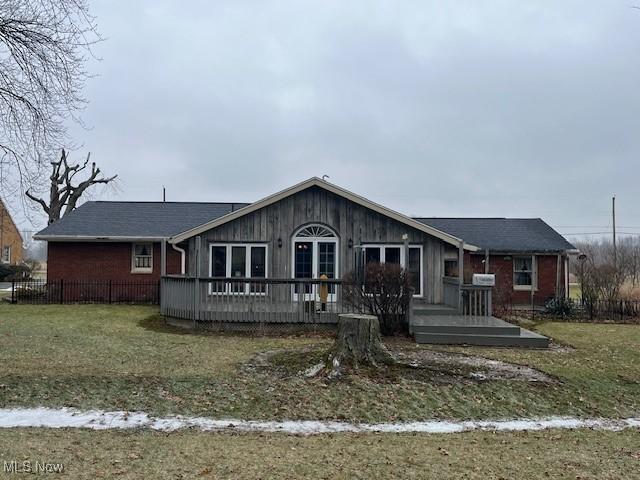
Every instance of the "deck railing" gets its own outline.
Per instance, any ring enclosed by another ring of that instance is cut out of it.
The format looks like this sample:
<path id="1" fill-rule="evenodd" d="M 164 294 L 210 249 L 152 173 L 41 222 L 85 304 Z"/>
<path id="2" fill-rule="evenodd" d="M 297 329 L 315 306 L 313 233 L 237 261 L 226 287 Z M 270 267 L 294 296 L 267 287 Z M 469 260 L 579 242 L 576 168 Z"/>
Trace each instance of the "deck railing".
<path id="1" fill-rule="evenodd" d="M 462 315 L 469 316 L 492 316 L 493 312 L 492 305 L 492 287 L 487 286 L 467 285 L 461 285 L 462 305 Z"/>
<path id="2" fill-rule="evenodd" d="M 443 277 L 443 303 L 446 305 L 457 309 L 460 308 L 460 285 L 458 279 L 453 277 Z"/>
<path id="3" fill-rule="evenodd" d="M 458 279 L 454 277 L 443 277 L 443 302 L 445 305 L 459 309 L 461 314 L 465 316 L 492 316 L 493 312 L 492 305 L 492 287 L 471 285 L 466 284 L 460 285 Z"/>
<path id="4" fill-rule="evenodd" d="M 298 279 L 274 279 L 211 277 L 194 278 L 190 277 L 166 276 L 161 279 L 161 313 L 167 316 L 195 321 L 224 322 L 285 323 L 337 323 L 338 314 L 351 312 L 352 308 L 343 301 L 342 280 Z"/>

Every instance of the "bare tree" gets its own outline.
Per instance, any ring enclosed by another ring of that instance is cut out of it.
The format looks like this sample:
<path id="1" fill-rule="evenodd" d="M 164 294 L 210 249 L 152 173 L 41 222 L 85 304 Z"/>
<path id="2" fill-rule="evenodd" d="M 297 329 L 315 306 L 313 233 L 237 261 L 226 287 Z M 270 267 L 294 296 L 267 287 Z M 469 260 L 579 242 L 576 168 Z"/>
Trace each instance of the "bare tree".
<path id="1" fill-rule="evenodd" d="M 67 152 L 63 149 L 59 161 L 51 162 L 52 170 L 50 177 L 50 193 L 48 202 L 27 190 L 25 193 L 28 198 L 40 205 L 48 217 L 48 223 L 50 224 L 58 220 L 64 215 L 75 209 L 79 200 L 89 187 L 98 184 L 107 184 L 115 180 L 118 176 L 105 177 L 100 175 L 101 171 L 93 161 L 90 165 L 89 177 L 77 182 L 76 176 L 87 169 L 90 159 L 89 153 L 83 164 L 69 165 Z"/>
<path id="2" fill-rule="evenodd" d="M 41 170 L 55 151 L 68 142 L 65 123 L 70 118 L 77 120 L 76 115 L 85 102 L 81 92 L 88 75 L 84 68 L 92 44 L 100 40 L 93 17 L 89 13 L 87 0 L 1 0 L 0 5 L 0 186 L 6 195 L 20 192 L 39 183 Z"/>

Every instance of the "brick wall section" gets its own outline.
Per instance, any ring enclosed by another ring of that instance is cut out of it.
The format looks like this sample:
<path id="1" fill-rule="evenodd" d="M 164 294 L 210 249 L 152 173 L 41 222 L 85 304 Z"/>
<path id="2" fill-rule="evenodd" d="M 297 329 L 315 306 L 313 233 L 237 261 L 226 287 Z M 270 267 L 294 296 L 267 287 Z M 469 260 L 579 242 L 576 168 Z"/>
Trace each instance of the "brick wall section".
<path id="1" fill-rule="evenodd" d="M 3 202 L 0 199 L 0 256 L 5 246 L 11 246 L 11 254 L 10 265 L 18 265 L 22 263 L 24 254 L 23 249 L 23 242 L 18 230 Z"/>
<path id="2" fill-rule="evenodd" d="M 512 257 L 507 255 L 489 255 L 489 273 L 496 274 L 496 284 L 493 295 L 502 296 L 505 300 L 509 299 L 514 304 L 531 304 L 530 291 L 513 290 L 513 264 Z M 557 266 L 557 255 L 536 255 L 538 282 L 538 288 L 534 293 L 534 301 L 536 305 L 542 305 L 548 298 L 556 296 Z M 484 254 L 476 255 L 465 254 L 465 264 L 471 266 L 471 273 L 484 273 Z M 563 264 L 561 264 L 561 273 L 560 282 L 562 287 L 564 279 Z"/>
<path id="3" fill-rule="evenodd" d="M 116 242 L 48 242 L 47 277 L 49 281 L 93 281 L 148 282 L 158 281 L 160 277 L 160 261 L 161 257 L 160 243 L 154 243 L 153 254 L 153 273 L 132 273 L 132 244 Z M 179 274 L 181 261 L 180 254 L 167 244 L 167 274 Z"/>

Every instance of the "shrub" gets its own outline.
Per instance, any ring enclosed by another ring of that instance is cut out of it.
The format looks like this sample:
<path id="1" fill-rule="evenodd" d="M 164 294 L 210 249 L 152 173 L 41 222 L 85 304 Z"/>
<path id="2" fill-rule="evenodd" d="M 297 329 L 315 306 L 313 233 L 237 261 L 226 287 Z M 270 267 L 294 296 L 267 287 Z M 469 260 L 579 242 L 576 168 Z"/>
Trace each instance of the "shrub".
<path id="1" fill-rule="evenodd" d="M 548 300 L 545 304 L 545 312 L 554 315 L 564 317 L 571 317 L 575 315 L 577 310 L 575 302 L 569 298 L 560 297 L 558 298 L 552 298 Z"/>
<path id="2" fill-rule="evenodd" d="M 8 281 L 25 279 L 29 278 L 31 273 L 31 269 L 26 265 L 6 265 L 0 264 L 0 281 Z"/>
<path id="3" fill-rule="evenodd" d="M 357 281 L 355 273 L 351 272 L 345 275 L 343 279 L 343 291 L 345 303 L 353 307 L 355 311 L 377 316 L 379 320 L 381 333 L 387 335 L 401 333 L 408 333 L 407 313 L 409 308 L 412 294 L 411 279 L 410 274 L 398 265 L 392 264 L 371 263 L 365 266 L 364 283 Z"/>

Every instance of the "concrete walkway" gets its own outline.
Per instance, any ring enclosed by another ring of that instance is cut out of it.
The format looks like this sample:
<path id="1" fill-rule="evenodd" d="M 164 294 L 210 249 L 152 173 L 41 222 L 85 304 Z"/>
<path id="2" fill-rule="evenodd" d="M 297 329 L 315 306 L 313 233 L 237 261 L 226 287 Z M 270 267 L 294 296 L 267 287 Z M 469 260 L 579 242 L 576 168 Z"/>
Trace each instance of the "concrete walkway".
<path id="1" fill-rule="evenodd" d="M 85 428 L 98 430 L 111 429 L 130 429 L 141 428 L 162 431 L 172 431 L 189 428 L 206 431 L 277 432 L 306 435 L 343 432 L 354 433 L 380 432 L 385 433 L 454 433 L 478 430 L 489 431 L 530 431 L 556 428 L 563 429 L 589 428 L 614 431 L 630 428 L 640 428 L 640 417 L 623 419 L 556 417 L 508 420 L 456 421 L 426 421 L 402 423 L 388 423 L 370 424 L 324 421 L 263 421 L 224 419 L 217 420 L 209 418 L 176 416 L 172 417 L 152 417 L 143 412 L 103 411 L 94 410 L 83 411 L 67 408 L 58 409 L 42 408 L 24 408 L 8 409 L 0 409 L 0 428 L 31 427 L 58 428 Z"/>

